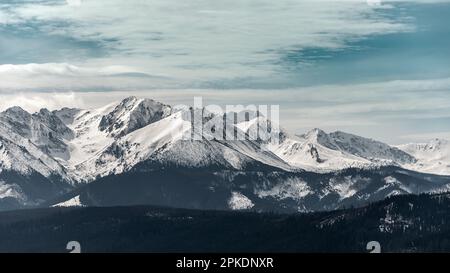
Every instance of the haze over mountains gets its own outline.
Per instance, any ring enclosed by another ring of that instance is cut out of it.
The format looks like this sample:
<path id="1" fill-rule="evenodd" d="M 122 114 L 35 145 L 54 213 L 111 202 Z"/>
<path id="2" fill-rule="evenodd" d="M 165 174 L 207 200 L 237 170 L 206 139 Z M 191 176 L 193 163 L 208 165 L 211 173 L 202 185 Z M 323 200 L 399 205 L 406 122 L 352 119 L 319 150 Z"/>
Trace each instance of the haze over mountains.
<path id="1" fill-rule="evenodd" d="M 266 211 L 303 211 L 335 209 L 344 206 L 357 206 L 398 194 L 446 191 L 450 183 L 450 141 L 436 140 L 422 144 L 408 144 L 395 147 L 370 139 L 342 132 L 326 133 L 318 128 L 298 137 L 281 130 L 280 144 L 266 144 L 259 140 L 224 140 L 218 139 L 184 140 L 183 136 L 192 124 L 183 117 L 189 109 L 181 110 L 152 100 L 130 97 L 121 101 L 91 110 L 66 108 L 54 111 L 44 110 L 31 114 L 18 107 L 10 108 L 0 114 L 0 209 L 58 205 L 63 206 L 76 205 L 99 206 L 139 204 L 162 205 L 204 209 L 252 209 Z M 262 118 L 258 117 L 233 126 L 239 133 L 248 134 Z"/>

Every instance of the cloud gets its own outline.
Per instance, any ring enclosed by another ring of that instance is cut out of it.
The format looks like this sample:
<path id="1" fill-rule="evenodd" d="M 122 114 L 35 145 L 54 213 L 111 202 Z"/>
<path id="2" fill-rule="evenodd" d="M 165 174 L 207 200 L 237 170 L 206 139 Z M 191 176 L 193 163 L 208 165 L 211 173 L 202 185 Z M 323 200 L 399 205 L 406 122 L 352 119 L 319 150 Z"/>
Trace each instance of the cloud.
<path id="1" fill-rule="evenodd" d="M 74 93 L 36 93 L 24 93 L 14 94 L 0 95 L 0 111 L 6 110 L 8 108 L 14 106 L 19 106 L 28 111 L 32 113 L 38 111 L 43 108 L 46 108 L 52 110 L 59 109 L 65 107 L 79 107 L 83 108 L 87 105 L 82 101 L 84 100 Z"/>
<path id="2" fill-rule="evenodd" d="M 0 25 L 5 24 L 11 24 L 15 22 L 17 22 L 14 18 L 9 15 L 8 13 L 1 10 L 0 11 Z"/>
<path id="3" fill-rule="evenodd" d="M 0 65 L 0 92 L 7 93 L 22 91 L 69 91 L 76 90 L 81 91 L 125 89 L 140 89 L 161 84 L 168 80 L 165 76 L 157 75 L 151 75 L 132 67 L 115 65 L 100 67 L 82 67 L 64 63 L 53 63 L 16 65 L 10 64 Z"/>
<path id="4" fill-rule="evenodd" d="M 70 6 L 80 6 L 82 4 L 82 0 L 66 0 L 67 4 Z"/>
<path id="5" fill-rule="evenodd" d="M 18 65 L 8 64 L 0 65 L 0 75 L 5 76 L 19 76 L 23 77 L 36 76 L 44 76 L 49 75 L 66 77 L 70 76 L 74 77 L 93 76 L 114 76 L 124 74 L 136 74 L 149 75 L 134 68 L 125 66 L 121 66 L 91 67 L 81 67 L 65 63 L 47 63 L 41 64 L 31 63 L 29 64 Z"/>
<path id="6" fill-rule="evenodd" d="M 384 12 L 393 8 L 388 4 L 374 7 L 363 1 L 290 1 L 249 0 L 211 1 L 204 0 L 180 1 L 155 0 L 151 1 L 134 0 L 130 1 L 115 0 L 107 1 L 85 0 L 79 5 L 68 5 L 66 1 L 37 1 L 15 2 L 0 7 L 0 12 L 6 13 L 15 20 L 8 19 L 0 23 L 18 31 L 34 30 L 34 35 L 64 37 L 69 41 L 80 41 L 94 44 L 106 53 L 103 57 L 82 58 L 72 54 L 80 54 L 79 50 L 65 51 L 65 59 L 73 60 L 72 65 L 88 67 L 97 67 L 119 65 L 131 66 L 144 73 L 169 76 L 174 79 L 174 87 L 180 82 L 199 82 L 220 81 L 236 78 L 266 77 L 276 74 L 280 56 L 291 50 L 299 51 L 310 48 L 323 48 L 331 51 L 348 48 L 348 43 L 374 35 L 413 31 L 414 27 L 407 16 L 389 16 Z M 13 40 L 6 40 L 4 45 L 14 47 Z M 33 50 L 33 43 L 29 43 L 30 50 Z M 61 50 L 55 45 L 54 52 Z M 85 50 L 91 49 L 87 45 Z"/>

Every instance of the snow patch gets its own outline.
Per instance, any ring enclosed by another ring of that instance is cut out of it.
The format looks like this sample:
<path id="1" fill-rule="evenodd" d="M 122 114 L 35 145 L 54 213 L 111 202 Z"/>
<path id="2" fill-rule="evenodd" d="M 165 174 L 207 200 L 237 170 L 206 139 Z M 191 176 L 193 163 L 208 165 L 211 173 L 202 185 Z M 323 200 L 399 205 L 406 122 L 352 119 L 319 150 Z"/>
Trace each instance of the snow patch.
<path id="1" fill-rule="evenodd" d="M 256 193 L 260 198 L 273 197 L 279 200 L 290 199 L 296 200 L 298 201 L 302 199 L 311 193 L 312 193 L 311 189 L 306 182 L 298 178 L 288 178 L 286 181 L 278 184 L 274 187 L 268 190 L 260 190 Z"/>
<path id="2" fill-rule="evenodd" d="M 347 198 L 352 197 L 357 191 L 353 186 L 357 181 L 358 180 L 350 176 L 346 176 L 343 180 L 339 180 L 339 181 L 334 178 L 330 179 L 330 185 L 333 190 L 338 194 L 339 194 L 341 200 Z"/>
<path id="3" fill-rule="evenodd" d="M 232 192 L 232 195 L 228 202 L 229 207 L 233 210 L 245 210 L 253 208 L 254 206 L 253 202 L 247 197 L 244 195 L 238 192 Z"/>
<path id="4" fill-rule="evenodd" d="M 15 184 L 7 184 L 3 181 L 0 181 L 0 199 L 9 198 L 13 198 L 17 200 L 24 201 L 26 200 L 26 198 L 22 191 L 22 190 L 19 185 Z"/>
<path id="5" fill-rule="evenodd" d="M 83 207 L 83 206 L 80 200 L 80 196 L 79 195 L 77 196 L 72 198 L 66 201 L 53 205 L 52 207 Z"/>

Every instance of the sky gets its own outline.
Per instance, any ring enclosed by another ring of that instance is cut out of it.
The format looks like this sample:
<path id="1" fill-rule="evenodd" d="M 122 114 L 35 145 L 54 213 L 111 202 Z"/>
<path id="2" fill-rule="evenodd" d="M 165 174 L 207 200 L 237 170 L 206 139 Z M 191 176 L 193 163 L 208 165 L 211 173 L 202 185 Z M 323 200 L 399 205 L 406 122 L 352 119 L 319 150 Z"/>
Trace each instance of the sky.
<path id="1" fill-rule="evenodd" d="M 226 104 L 280 104 L 280 125 L 291 133 L 302 133 L 316 127 L 329 131 L 340 130 L 384 141 L 391 144 L 426 141 L 432 138 L 450 138 L 450 1 L 443 1 L 313 0 L 194 0 L 190 1 L 174 0 L 109 0 L 1 0 L 0 5 L 0 111 L 16 104 L 34 112 L 42 107 L 56 109 L 64 106 L 88 108 L 95 107 L 132 95 L 157 99 L 167 103 L 193 104 L 193 96 L 202 96 L 205 103 Z"/>

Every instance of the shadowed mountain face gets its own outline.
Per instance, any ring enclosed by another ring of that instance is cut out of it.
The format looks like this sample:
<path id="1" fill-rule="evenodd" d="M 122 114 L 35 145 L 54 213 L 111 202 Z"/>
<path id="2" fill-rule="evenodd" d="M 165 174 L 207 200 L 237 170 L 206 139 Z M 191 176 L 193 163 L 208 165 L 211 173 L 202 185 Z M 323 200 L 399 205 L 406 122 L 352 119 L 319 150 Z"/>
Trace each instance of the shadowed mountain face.
<path id="1" fill-rule="evenodd" d="M 154 205 L 193 209 L 244 210 L 288 212 L 288 213 L 333 210 L 341 208 L 363 206 L 390 196 L 406 194 L 419 194 L 425 192 L 436 192 L 447 191 L 450 182 L 450 178 L 423 174 L 405 170 L 395 167 L 385 167 L 370 170 L 348 169 L 343 171 L 324 174 L 308 172 L 286 172 L 259 165 L 250 167 L 244 172 L 237 172 L 232 170 L 224 171 L 221 166 L 211 166 L 207 168 L 185 168 L 156 165 L 151 162 L 146 162 L 137 166 L 132 170 L 123 174 L 104 177 L 82 187 L 71 193 L 49 203 L 49 205 L 59 204 L 67 200 L 78 200 L 74 205 L 83 206 L 118 206 L 150 204 Z"/>
<path id="2" fill-rule="evenodd" d="M 170 106 L 148 99 L 132 97 L 103 107 L 89 110 L 65 108 L 50 112 L 46 108 L 33 115 L 16 106 L 0 113 L 0 210 L 48 205 L 99 206 L 149 204 L 198 209 L 219 209 L 299 212 L 304 211 L 329 210 L 349 206 L 359 206 L 394 195 L 446 191 L 450 184 L 448 164 L 443 164 L 450 154 L 449 143 L 443 140 L 438 143 L 409 145 L 395 147 L 370 139 L 341 132 L 327 133 L 317 128 L 301 136 L 294 136 L 282 130 L 279 144 L 251 138 L 262 122 L 270 132 L 273 123 L 262 116 L 249 115 L 245 121 L 235 121 L 230 113 L 222 116 L 199 109 L 175 110 Z M 185 140 L 193 125 L 187 117 L 204 112 L 202 121 L 207 123 L 216 120 L 227 122 L 226 130 L 246 137 L 242 140 L 224 140 L 213 136 L 217 127 L 210 132 L 205 129 L 203 137 L 197 140 Z"/>
<path id="3" fill-rule="evenodd" d="M 378 241 L 381 246 L 381 252 L 448 252 L 450 248 L 448 237 L 450 224 L 450 199 L 448 194 L 409 196 L 408 195 L 391 197 L 362 208 L 336 211 L 305 214 L 282 214 L 246 212 L 208 211 L 187 210 L 149 206 L 112 207 L 104 208 L 58 208 L 5 212 L 0 213 L 0 252 L 67 252 L 66 245 L 68 241 L 77 240 L 81 245 L 82 252 L 220 252 L 360 252 L 367 252 L 366 246 L 369 241 Z"/>

